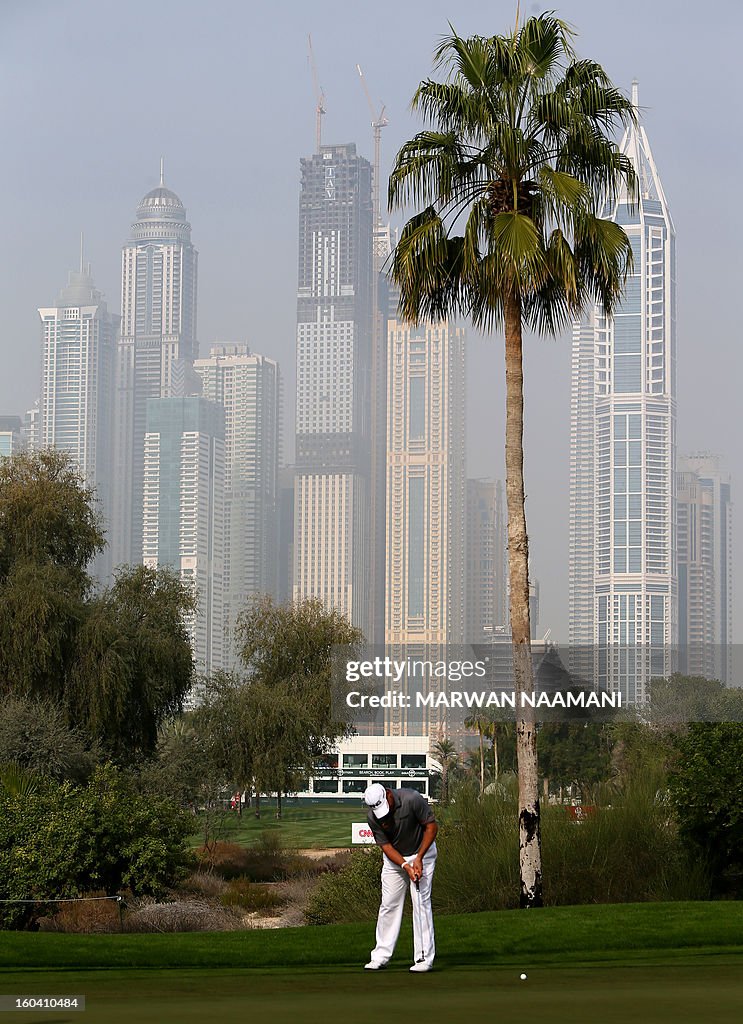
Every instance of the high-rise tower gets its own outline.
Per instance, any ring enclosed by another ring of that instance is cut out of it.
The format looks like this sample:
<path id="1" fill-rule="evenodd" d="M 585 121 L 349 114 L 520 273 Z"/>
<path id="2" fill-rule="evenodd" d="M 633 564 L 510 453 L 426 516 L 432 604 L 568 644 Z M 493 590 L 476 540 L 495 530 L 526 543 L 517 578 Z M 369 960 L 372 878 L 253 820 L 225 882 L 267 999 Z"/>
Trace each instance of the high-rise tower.
<path id="1" fill-rule="evenodd" d="M 216 403 L 198 396 L 149 400 L 146 407 L 146 431 L 144 437 L 143 542 L 143 563 L 150 567 L 169 566 L 193 587 L 196 605 L 188 620 L 194 658 L 198 673 L 209 673 L 224 668 L 223 566 L 224 553 L 224 409 Z"/>
<path id="2" fill-rule="evenodd" d="M 39 408 L 38 443 L 44 447 L 55 447 L 69 454 L 77 470 L 96 494 L 107 532 L 111 510 L 111 489 L 113 366 L 116 332 L 119 318 L 109 313 L 101 293 L 95 289 L 89 268 L 85 269 L 81 262 L 80 271 L 70 273 L 68 284 L 61 292 L 55 305 L 38 309 L 42 327 L 42 387 Z M 101 578 L 107 576 L 110 566 L 107 547 L 96 560 L 92 570 Z"/>
<path id="3" fill-rule="evenodd" d="M 122 321 L 116 361 L 116 404 L 114 478 L 114 507 L 116 518 L 112 542 L 114 564 L 140 562 L 142 550 L 143 447 L 148 399 L 184 396 L 193 390 L 192 364 L 197 355 L 196 325 L 197 253 L 191 242 L 191 230 L 182 201 L 164 183 L 161 165 L 160 184 L 141 199 L 129 239 L 122 251 Z"/>
<path id="4" fill-rule="evenodd" d="M 371 381 L 372 363 L 372 230 L 371 166 L 351 145 L 321 146 L 319 152 L 301 162 L 297 352 L 296 446 L 293 597 L 319 597 L 328 607 L 340 610 L 369 637 L 374 609 L 368 590 L 370 570 Z"/>
<path id="5" fill-rule="evenodd" d="M 679 668 L 682 673 L 715 678 L 727 683 L 732 681 L 732 510 L 730 477 L 722 470 L 720 458 L 709 453 L 678 458 L 678 564 L 679 586 Z"/>
<path id="6" fill-rule="evenodd" d="M 503 505 L 501 481 L 490 479 L 468 479 L 466 483 L 466 608 L 465 639 L 467 643 L 481 643 L 491 638 L 495 630 L 507 630 L 507 579 L 506 527 Z"/>
<path id="7" fill-rule="evenodd" d="M 678 607 L 675 534 L 676 526 L 675 449 L 676 445 L 675 230 L 644 127 L 637 125 L 626 130 L 620 149 L 633 161 L 640 192 L 636 203 L 623 191 L 604 213 L 624 228 L 632 245 L 634 267 L 612 318 L 596 305 L 574 329 L 571 428 L 570 638 L 574 670 L 590 675 L 599 685 L 621 690 L 630 701 L 643 700 L 647 679 L 670 671 L 670 647 L 678 637 Z M 637 84 L 633 83 L 633 104 L 638 109 Z"/>
<path id="8" fill-rule="evenodd" d="M 465 407 L 465 354 L 463 329 L 446 321 L 417 327 L 391 318 L 388 325 L 387 470 L 387 560 L 385 613 L 385 644 L 401 648 L 399 657 L 412 653 L 435 662 L 447 657 L 443 646 L 465 642 L 465 495 L 466 484 Z M 388 716 L 389 729 L 395 734 L 410 728 L 403 709 L 393 709 Z M 441 725 L 442 716 L 432 711 L 424 724 L 430 733 Z"/>
<path id="9" fill-rule="evenodd" d="M 195 361 L 194 369 L 201 379 L 203 397 L 222 405 L 225 413 L 224 586 L 224 612 L 227 641 L 226 658 L 228 664 L 234 655 L 232 644 L 237 617 L 251 596 L 265 594 L 278 597 L 278 531 L 279 509 L 278 481 L 281 453 L 281 378 L 278 364 L 275 360 L 250 351 L 247 345 L 217 345 L 211 347 L 209 357 Z"/>

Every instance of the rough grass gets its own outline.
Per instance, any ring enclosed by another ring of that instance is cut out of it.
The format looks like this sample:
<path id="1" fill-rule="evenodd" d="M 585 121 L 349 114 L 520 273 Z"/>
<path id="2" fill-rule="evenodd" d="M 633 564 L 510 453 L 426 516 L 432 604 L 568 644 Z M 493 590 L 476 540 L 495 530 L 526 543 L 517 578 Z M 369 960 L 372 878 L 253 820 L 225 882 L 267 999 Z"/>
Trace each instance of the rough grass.
<path id="1" fill-rule="evenodd" d="M 548 905 L 704 899 L 710 896 L 710 879 L 704 865 L 693 859 L 682 845 L 661 780 L 648 773 L 619 792 L 597 793 L 597 809 L 577 824 L 562 806 L 544 806 L 542 817 L 542 841 L 545 901 Z M 454 805 L 439 814 L 438 857 L 433 887 L 433 910 L 450 914 L 516 908 L 518 904 L 519 876 L 516 796 L 506 790 L 480 799 L 472 792 L 462 788 Z M 309 899 L 306 918 L 312 924 L 338 923 L 375 918 L 380 894 L 378 851 L 365 849 L 352 852 L 350 866 L 337 875 L 323 877 Z"/>

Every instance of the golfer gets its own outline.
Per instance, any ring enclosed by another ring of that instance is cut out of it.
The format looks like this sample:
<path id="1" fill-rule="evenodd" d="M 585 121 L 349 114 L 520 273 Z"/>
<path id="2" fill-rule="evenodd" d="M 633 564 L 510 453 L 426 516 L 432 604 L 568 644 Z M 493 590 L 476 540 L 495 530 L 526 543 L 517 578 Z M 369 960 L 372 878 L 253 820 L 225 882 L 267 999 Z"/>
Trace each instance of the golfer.
<path id="1" fill-rule="evenodd" d="M 431 887 L 437 852 L 435 841 L 438 828 L 433 812 L 424 796 L 415 790 L 404 788 L 392 790 L 374 782 L 364 792 L 368 821 L 376 842 L 383 850 L 383 865 L 381 875 L 382 895 L 376 930 L 376 944 L 364 969 L 377 970 L 384 967 L 392 956 L 400 931 L 406 891 L 410 890 L 413 912 L 414 960 L 411 972 L 426 972 L 431 970 L 435 954 L 434 931 L 431 901 Z"/>

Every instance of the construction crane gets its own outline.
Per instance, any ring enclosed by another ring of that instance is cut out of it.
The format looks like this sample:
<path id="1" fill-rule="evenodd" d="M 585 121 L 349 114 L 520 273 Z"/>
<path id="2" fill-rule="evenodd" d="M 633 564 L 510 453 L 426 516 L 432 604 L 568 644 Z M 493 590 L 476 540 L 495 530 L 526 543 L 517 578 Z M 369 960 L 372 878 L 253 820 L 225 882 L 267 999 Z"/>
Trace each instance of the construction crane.
<path id="1" fill-rule="evenodd" d="M 316 152 L 320 152 L 322 136 L 322 118 L 326 112 L 325 103 L 325 95 L 319 83 L 316 64 L 312 44 L 311 35 L 308 35 L 308 44 L 309 60 L 311 69 L 316 100 Z"/>
<path id="2" fill-rule="evenodd" d="M 385 105 L 383 104 L 378 114 L 375 108 L 361 67 L 358 63 L 356 66 L 369 107 L 371 115 L 371 125 L 374 135 L 374 158 L 372 191 L 374 222 L 375 229 L 381 228 L 380 190 L 379 186 L 380 176 L 381 129 L 390 123 L 385 116 Z"/>

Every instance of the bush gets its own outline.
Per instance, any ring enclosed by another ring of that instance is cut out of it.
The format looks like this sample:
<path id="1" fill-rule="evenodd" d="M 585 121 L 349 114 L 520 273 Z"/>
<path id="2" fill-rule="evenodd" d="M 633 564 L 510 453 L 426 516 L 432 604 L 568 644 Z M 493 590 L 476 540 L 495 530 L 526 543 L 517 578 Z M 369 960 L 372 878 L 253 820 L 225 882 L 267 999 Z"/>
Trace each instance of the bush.
<path id="1" fill-rule="evenodd" d="M 12 762 L 29 771 L 48 775 L 58 780 L 69 779 L 74 782 L 87 782 L 98 759 L 99 752 L 95 744 L 79 729 L 68 727 L 63 707 L 49 700 L 8 695 L 0 698 L 0 764 Z"/>
<path id="2" fill-rule="evenodd" d="M 690 725 L 687 732 L 676 739 L 678 757 L 670 776 L 670 789 L 682 839 L 690 853 L 709 865 L 715 892 L 739 897 L 743 892 L 743 775 L 740 768 L 743 763 L 743 725 L 737 722 L 719 723 L 696 722 Z"/>
<path id="3" fill-rule="evenodd" d="M 38 779 L 38 784 L 22 797 L 0 788 L 0 889 L 6 898 L 38 901 L 36 905 L 7 904 L 0 913 L 0 924 L 5 927 L 21 927 L 32 922 L 44 911 L 43 900 L 78 897 L 94 889 L 111 896 L 127 889 L 136 895 L 162 896 L 184 874 L 187 857 L 185 841 L 192 828 L 191 817 L 168 801 L 141 797 L 125 774 L 110 764 L 96 769 L 87 787 Z"/>
<path id="4" fill-rule="evenodd" d="M 254 846 L 246 847 L 236 843 L 221 841 L 217 841 L 209 846 L 199 848 L 197 855 L 202 865 L 215 872 L 225 879 L 245 877 L 254 882 L 273 882 L 282 881 L 309 873 L 318 873 L 324 868 L 317 865 L 309 858 L 282 849 L 279 836 L 267 832 L 262 834 Z"/>
<path id="5" fill-rule="evenodd" d="M 124 920 L 124 931 L 132 933 L 165 933 L 233 930 L 235 926 L 235 918 L 228 910 L 215 907 L 207 902 L 187 901 L 178 901 L 167 903 L 158 903 L 153 901 L 145 903 L 128 913 Z"/>
<path id="6" fill-rule="evenodd" d="M 219 899 L 223 906 L 255 912 L 262 911 L 275 911 L 284 905 L 285 901 L 280 894 L 264 885 L 258 885 L 246 878 L 238 878 L 229 883 L 227 889 Z"/>
<path id="7" fill-rule="evenodd" d="M 48 917 L 40 918 L 37 923 L 40 931 L 80 934 L 106 934 L 122 931 L 122 910 L 119 903 L 113 900 L 99 898 L 106 895 L 100 891 L 89 894 L 79 902 L 60 904 L 58 909 Z"/>
<path id="8" fill-rule="evenodd" d="M 339 872 L 324 874 L 310 896 L 305 914 L 306 921 L 311 924 L 343 923 L 375 919 L 378 910 L 381 891 L 380 874 L 383 854 L 378 846 L 352 850 L 347 866 Z"/>

